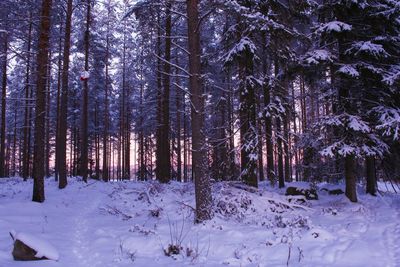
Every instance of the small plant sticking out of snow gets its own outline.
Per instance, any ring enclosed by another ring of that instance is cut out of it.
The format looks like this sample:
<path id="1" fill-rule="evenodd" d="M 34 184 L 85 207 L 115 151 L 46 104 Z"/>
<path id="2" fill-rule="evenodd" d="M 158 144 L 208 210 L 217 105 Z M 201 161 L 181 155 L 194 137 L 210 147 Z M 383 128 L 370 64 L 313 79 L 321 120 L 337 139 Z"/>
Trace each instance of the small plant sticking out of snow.
<path id="1" fill-rule="evenodd" d="M 181 252 L 183 249 L 183 247 L 175 244 L 169 244 L 167 248 L 165 249 L 164 250 L 165 255 L 169 257 L 174 256 L 172 255 L 177 255 L 181 254 Z"/>
<path id="2" fill-rule="evenodd" d="M 125 221 L 130 219 L 134 216 L 132 216 L 124 212 L 117 208 L 112 206 L 106 205 L 105 207 L 101 207 L 100 210 L 101 212 L 110 214 L 115 216 L 120 217 Z"/>
<path id="3" fill-rule="evenodd" d="M 133 262 L 136 260 L 136 256 L 137 252 L 136 250 L 133 251 L 124 247 L 124 243 L 121 239 L 120 242 L 118 250 L 119 257 L 118 261 L 122 261 L 123 259 L 127 259 Z"/>
<path id="4" fill-rule="evenodd" d="M 159 218 L 161 214 L 162 208 L 158 208 L 150 210 L 150 216 L 155 218 Z"/>
<path id="5" fill-rule="evenodd" d="M 156 234 L 156 232 L 150 229 L 143 227 L 139 225 L 137 225 L 133 226 L 130 230 L 129 228 L 129 232 L 132 232 L 139 233 L 145 236 L 154 235 Z"/>
<path id="6" fill-rule="evenodd" d="M 169 228 L 170 232 L 170 242 L 166 248 L 164 248 L 164 253 L 165 255 L 170 257 L 174 255 L 179 255 L 183 251 L 183 247 L 182 244 L 184 240 L 189 232 L 190 228 L 186 229 L 185 231 L 186 219 L 183 215 L 181 224 L 179 227 L 178 223 L 171 222 L 169 218 L 168 219 Z"/>

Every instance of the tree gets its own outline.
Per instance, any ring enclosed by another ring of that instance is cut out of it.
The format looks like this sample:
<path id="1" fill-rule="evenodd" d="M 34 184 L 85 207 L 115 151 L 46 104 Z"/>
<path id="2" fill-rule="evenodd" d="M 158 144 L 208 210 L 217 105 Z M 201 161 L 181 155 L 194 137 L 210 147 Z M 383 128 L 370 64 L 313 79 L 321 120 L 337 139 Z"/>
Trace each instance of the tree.
<path id="1" fill-rule="evenodd" d="M 193 173 L 195 185 L 196 211 L 195 221 L 200 222 L 211 219 L 212 215 L 211 210 L 212 201 L 210 177 L 207 171 L 208 167 L 208 163 L 206 149 L 206 144 L 204 124 L 204 100 L 203 89 L 201 79 L 201 60 L 200 37 L 199 4 L 199 0 L 187 0 L 188 41 L 189 53 L 189 70 L 190 74 L 189 83 L 189 87 L 191 98 L 192 142 L 192 147 L 193 155 L 192 159 Z"/>
<path id="2" fill-rule="evenodd" d="M 171 0 L 166 0 L 165 13 L 166 11 L 165 20 L 165 46 L 162 81 L 162 91 L 160 94 L 160 126 L 158 138 L 157 142 L 158 146 L 156 152 L 156 159 L 157 163 L 156 170 L 156 178 L 163 183 L 169 182 L 171 177 L 170 141 L 170 94 L 171 56 L 171 45 L 172 41 L 171 36 L 172 25 L 171 4 Z"/>
<path id="3" fill-rule="evenodd" d="M 82 101 L 81 124 L 80 152 L 80 173 L 82 177 L 84 182 L 87 182 L 88 172 L 88 96 L 89 90 L 87 77 L 83 82 Z M 91 10 L 91 1 L 87 0 L 86 28 L 84 36 L 85 63 L 85 71 L 88 72 L 89 70 L 89 50 L 90 32 Z"/>
<path id="4" fill-rule="evenodd" d="M 7 84 L 7 80 L 8 58 L 9 40 L 8 13 L 5 17 L 5 21 L 3 24 L 4 28 L 1 32 L 2 38 L 2 61 L 1 59 L 2 64 L 1 69 L 2 67 L 2 78 L 1 107 L 1 115 L 0 136 L 0 177 L 4 177 L 6 173 L 6 154 L 5 156 L 6 150 L 6 106 Z M 5 7 L 3 12 L 1 13 L 9 11 Z"/>
<path id="5" fill-rule="evenodd" d="M 44 140 L 45 132 L 45 118 L 46 98 L 47 80 L 48 56 L 50 28 L 51 21 L 50 20 L 50 14 L 52 7 L 52 0 L 43 0 L 42 3 L 40 23 L 38 45 L 37 68 L 36 97 L 35 121 L 34 138 L 34 165 L 35 163 L 33 174 L 34 181 L 33 192 L 33 196 L 32 200 L 36 202 L 43 202 L 45 199 L 44 189 L 45 163 L 45 144 Z"/>
<path id="6" fill-rule="evenodd" d="M 71 26 L 73 7 L 73 0 L 68 0 L 67 3 L 64 42 L 63 59 L 62 82 L 61 98 L 60 105 L 59 128 L 59 132 L 57 147 L 56 161 L 58 165 L 59 183 L 59 188 L 61 189 L 66 187 L 67 183 L 66 157 L 67 135 L 67 123 L 68 95 L 69 69 L 70 48 L 71 44 Z"/>

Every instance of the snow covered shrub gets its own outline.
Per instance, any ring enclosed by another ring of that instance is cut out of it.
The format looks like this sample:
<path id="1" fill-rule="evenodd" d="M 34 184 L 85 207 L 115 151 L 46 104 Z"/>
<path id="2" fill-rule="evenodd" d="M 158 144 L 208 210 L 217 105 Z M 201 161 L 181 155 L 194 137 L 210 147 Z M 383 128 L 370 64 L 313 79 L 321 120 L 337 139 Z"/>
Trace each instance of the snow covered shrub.
<path id="1" fill-rule="evenodd" d="M 215 213 L 227 218 L 231 217 L 235 217 L 237 220 L 242 221 L 245 216 L 245 213 L 249 210 L 254 210 L 254 206 L 252 209 L 252 201 L 250 197 L 247 192 L 242 192 L 234 193 L 228 191 L 225 196 L 219 196 L 222 198 L 214 200 L 216 204 L 215 207 Z"/>

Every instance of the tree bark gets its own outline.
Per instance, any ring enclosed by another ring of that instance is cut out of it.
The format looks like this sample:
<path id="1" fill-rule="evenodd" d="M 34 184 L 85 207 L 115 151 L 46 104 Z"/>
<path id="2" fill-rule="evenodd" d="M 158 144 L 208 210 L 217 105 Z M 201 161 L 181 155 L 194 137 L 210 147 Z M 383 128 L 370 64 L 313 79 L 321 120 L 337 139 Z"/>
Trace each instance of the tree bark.
<path id="1" fill-rule="evenodd" d="M 253 64 L 252 55 L 248 52 L 240 58 L 239 69 L 239 75 L 241 82 L 239 88 L 240 92 L 240 107 L 239 114 L 241 127 L 240 128 L 241 150 L 241 177 L 246 184 L 254 187 L 258 187 L 257 168 L 258 142 L 256 120 L 256 107 L 254 89 L 248 80 L 249 77 L 253 75 Z"/>
<path id="2" fill-rule="evenodd" d="M 375 158 L 372 156 L 367 156 L 365 160 L 366 168 L 366 178 L 367 182 L 366 189 L 366 193 L 371 195 L 376 196 L 377 191 L 376 186 L 377 181 L 376 180 Z"/>
<path id="3" fill-rule="evenodd" d="M 345 157 L 345 175 L 346 185 L 345 194 L 351 202 L 357 202 L 356 182 L 355 163 L 356 165 L 355 158 L 353 155 L 349 155 Z"/>
<path id="4" fill-rule="evenodd" d="M 63 47 L 62 44 L 63 37 L 62 36 L 63 29 L 62 24 L 60 24 L 59 35 L 59 45 L 58 52 L 59 50 L 58 61 L 57 86 L 56 113 L 56 140 L 55 155 L 56 153 L 55 160 L 55 169 L 54 171 L 55 181 L 59 181 L 59 158 L 60 148 L 58 144 L 60 143 L 59 137 L 60 131 L 60 107 L 61 93 L 62 67 L 62 63 L 63 59 L 61 55 Z"/>
<path id="5" fill-rule="evenodd" d="M 271 91 L 270 80 L 268 76 L 269 68 L 267 60 L 267 38 L 265 33 L 263 33 L 263 55 L 262 70 L 264 78 L 263 83 L 264 105 L 264 113 L 265 129 L 266 151 L 266 158 L 267 178 L 270 182 L 271 186 L 275 186 L 276 182 L 274 167 L 274 153 L 272 131 L 272 115 L 269 107 L 271 103 Z"/>
<path id="6" fill-rule="evenodd" d="M 23 142 L 23 151 L 22 158 L 23 156 L 22 165 L 22 178 L 26 181 L 29 175 L 30 153 L 29 154 L 30 142 L 30 124 L 31 126 L 30 119 L 30 102 L 29 98 L 31 94 L 30 81 L 31 46 L 32 32 L 33 25 L 32 18 L 32 12 L 29 12 L 29 23 L 27 45 L 27 54 L 25 84 L 25 105 L 23 137 L 24 141 Z"/>
<path id="7" fill-rule="evenodd" d="M 169 182 L 171 178 L 170 136 L 169 131 L 170 125 L 169 121 L 170 99 L 170 83 L 171 67 L 170 63 L 171 57 L 171 35 L 172 25 L 171 6 L 171 2 L 168 0 L 166 2 L 166 10 L 165 33 L 165 52 L 164 59 L 165 59 L 163 71 L 164 71 L 163 78 L 163 90 L 161 96 L 161 120 L 159 140 L 160 143 L 157 151 L 158 163 L 156 167 L 156 177 L 160 182 L 165 183 Z"/>
<path id="8" fill-rule="evenodd" d="M 201 79 L 201 61 L 199 13 L 198 7 L 199 3 L 199 0 L 187 0 L 188 41 L 189 53 L 189 69 L 190 73 L 189 84 L 192 105 L 191 109 L 192 129 L 192 162 L 195 185 L 196 213 L 195 222 L 200 222 L 211 219 L 212 216 L 211 211 L 212 202 L 210 178 L 208 172 L 208 163 L 206 150 L 206 141 L 204 129 L 204 114 L 205 108 L 202 84 Z"/>
<path id="9" fill-rule="evenodd" d="M 181 117 L 182 119 L 181 112 L 182 94 L 180 89 L 176 87 L 176 125 L 177 151 L 177 177 L 176 177 L 179 182 L 182 182 L 182 158 L 181 154 L 182 150 L 181 143 Z M 180 84 L 180 80 L 177 76 L 176 81 L 179 86 Z M 176 62 L 177 66 L 179 64 L 178 60 L 178 56 L 176 54 Z M 178 69 L 176 69 L 176 73 L 180 73 Z"/>
<path id="10" fill-rule="evenodd" d="M 87 182 L 88 170 L 88 89 L 89 91 L 88 84 L 88 79 L 83 80 L 82 104 L 81 131 L 81 139 L 80 154 L 81 152 L 80 161 L 80 173 L 82 177 L 84 182 Z M 91 5 L 91 1 L 87 0 L 86 28 L 84 39 L 85 55 L 85 71 L 89 71 L 89 49 L 90 27 Z"/>
<path id="11" fill-rule="evenodd" d="M 60 109 L 59 124 L 59 131 L 58 142 L 57 147 L 59 151 L 56 156 L 58 156 L 57 163 L 58 163 L 59 181 L 59 188 L 62 189 L 67 186 L 66 154 L 67 140 L 67 116 L 68 108 L 69 72 L 69 63 L 71 40 L 71 26 L 73 7 L 73 0 L 68 0 L 67 5 L 64 40 L 63 57 L 62 84 Z"/>
<path id="12" fill-rule="evenodd" d="M 45 118 L 46 98 L 47 72 L 49 43 L 50 29 L 50 14 L 52 7 L 52 0 L 42 0 L 42 7 L 40 24 L 38 45 L 37 68 L 37 77 L 36 100 L 35 131 L 34 129 L 34 162 L 35 166 L 33 172 L 34 183 L 33 190 L 33 196 L 32 200 L 36 202 L 44 202 L 45 198 L 44 189 L 44 176 L 45 146 L 45 142 L 44 138 L 45 134 Z"/>
<path id="13" fill-rule="evenodd" d="M 48 67 L 48 73 L 46 99 L 46 114 L 45 123 L 46 127 L 45 136 L 46 136 L 45 143 L 45 175 L 46 177 L 50 177 L 50 164 L 51 148 L 50 144 L 52 143 L 50 142 L 51 136 L 50 116 L 51 102 L 51 65 L 49 62 Z M 49 61 L 51 61 L 51 50 L 49 53 Z"/>
<path id="14" fill-rule="evenodd" d="M 8 32 L 4 32 L 3 49 L 3 54 L 2 79 L 2 83 L 1 106 L 1 124 L 0 129 L 1 127 L 0 134 L 0 177 L 4 177 L 6 173 L 5 168 L 5 160 L 6 144 L 5 139 L 6 141 L 6 106 L 7 84 L 7 72 L 8 58 L 7 60 L 8 54 Z M 7 29 L 7 24 L 6 27 Z"/>

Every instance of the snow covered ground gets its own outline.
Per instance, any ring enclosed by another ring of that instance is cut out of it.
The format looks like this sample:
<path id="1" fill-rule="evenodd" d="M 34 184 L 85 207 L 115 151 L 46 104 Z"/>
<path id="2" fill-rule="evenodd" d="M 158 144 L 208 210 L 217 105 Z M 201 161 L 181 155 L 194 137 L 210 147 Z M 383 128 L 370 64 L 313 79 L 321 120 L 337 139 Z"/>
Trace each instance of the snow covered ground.
<path id="1" fill-rule="evenodd" d="M 216 183 L 213 188 L 215 219 L 200 225 L 193 225 L 194 190 L 191 184 L 172 183 L 168 185 L 161 185 L 155 182 L 124 182 L 106 183 L 91 181 L 87 184 L 72 178 L 65 190 L 57 190 L 57 184 L 51 179 L 46 180 L 46 203 L 40 204 L 31 202 L 32 181 L 23 182 L 19 178 L 9 179 L 0 179 L 0 267 L 51 267 L 163 266 L 362 266 L 400 266 L 400 195 L 389 193 L 376 197 L 365 195 L 360 187 L 358 204 L 352 204 L 343 195 L 331 196 L 325 191 L 319 191 L 319 200 L 302 203 L 289 203 L 282 190 L 273 189 L 262 183 L 260 191 L 252 192 L 241 189 L 234 183 Z M 59 261 L 19 262 L 13 261 L 11 254 L 13 243 L 9 234 L 12 230 L 34 235 L 50 242 L 59 252 Z M 341 186 L 319 185 L 328 188 L 337 188 Z M 295 182 L 296 187 L 306 185 Z"/>

